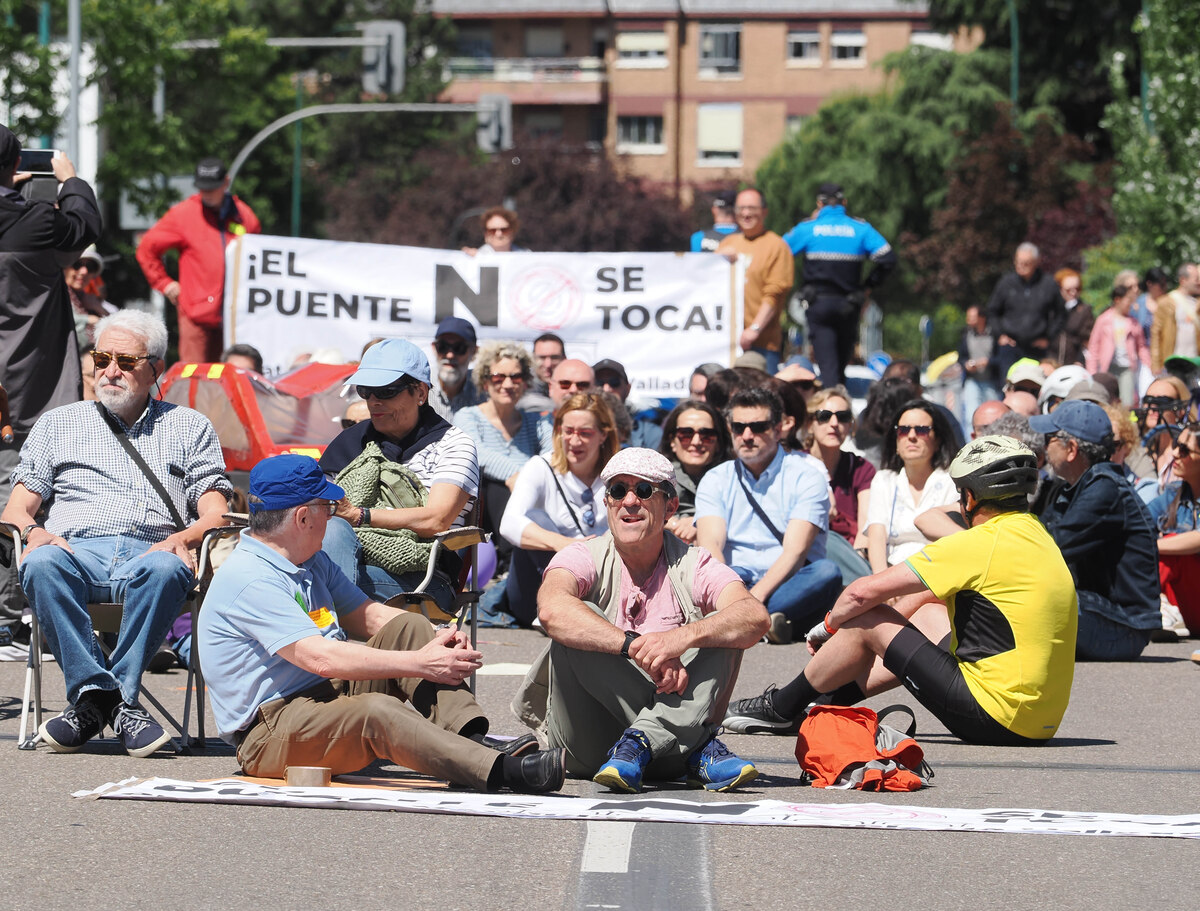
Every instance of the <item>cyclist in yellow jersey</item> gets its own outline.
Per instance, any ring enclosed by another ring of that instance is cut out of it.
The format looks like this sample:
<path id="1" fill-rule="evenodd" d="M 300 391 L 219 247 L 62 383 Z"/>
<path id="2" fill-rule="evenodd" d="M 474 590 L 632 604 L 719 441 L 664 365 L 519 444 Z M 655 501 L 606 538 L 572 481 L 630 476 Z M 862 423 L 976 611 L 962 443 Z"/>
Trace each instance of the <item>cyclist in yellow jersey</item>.
<path id="1" fill-rule="evenodd" d="M 723 726 L 733 732 L 793 733 L 812 702 L 849 704 L 902 684 L 954 734 L 967 742 L 1006 745 L 1036 744 L 1053 737 L 1067 707 L 1073 675 L 1077 620 L 1076 588 L 1061 554 L 1042 524 L 1028 512 L 1027 498 L 1036 485 L 1036 459 L 1025 446 L 1007 437 L 986 436 L 968 443 L 951 464 L 950 473 L 960 493 L 960 509 L 968 529 L 934 542 L 904 562 L 850 584 L 825 619 L 807 635 L 813 659 L 793 682 L 732 704 Z"/>

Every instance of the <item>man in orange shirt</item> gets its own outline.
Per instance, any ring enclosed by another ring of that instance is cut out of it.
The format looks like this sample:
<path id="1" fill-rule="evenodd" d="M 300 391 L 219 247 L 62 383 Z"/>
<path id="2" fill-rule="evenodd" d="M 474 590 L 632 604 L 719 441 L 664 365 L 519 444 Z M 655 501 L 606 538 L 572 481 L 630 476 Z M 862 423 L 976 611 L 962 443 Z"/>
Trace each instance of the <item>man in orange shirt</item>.
<path id="1" fill-rule="evenodd" d="M 739 254 L 747 256 L 744 296 L 744 326 L 739 341 L 742 351 L 755 351 L 763 355 L 767 362 L 766 372 L 773 375 L 778 371 L 781 357 L 782 343 L 781 318 L 787 295 L 791 292 L 794 280 L 794 260 L 790 249 L 779 235 L 765 228 L 766 204 L 763 194 L 755 188 L 748 188 L 738 193 L 733 210 L 739 231 L 723 240 L 717 250 L 734 262 Z"/>
<path id="2" fill-rule="evenodd" d="M 194 184 L 199 192 L 172 207 L 142 238 L 136 252 L 137 260 L 151 287 L 159 291 L 178 309 L 179 359 L 185 362 L 219 362 L 224 345 L 222 328 L 224 297 L 225 247 L 233 239 L 247 233 L 261 233 L 261 224 L 249 206 L 228 192 L 230 182 L 225 166 L 219 158 L 205 158 L 197 165 Z M 163 265 L 162 256 L 171 249 L 179 251 L 179 280 L 173 279 Z"/>

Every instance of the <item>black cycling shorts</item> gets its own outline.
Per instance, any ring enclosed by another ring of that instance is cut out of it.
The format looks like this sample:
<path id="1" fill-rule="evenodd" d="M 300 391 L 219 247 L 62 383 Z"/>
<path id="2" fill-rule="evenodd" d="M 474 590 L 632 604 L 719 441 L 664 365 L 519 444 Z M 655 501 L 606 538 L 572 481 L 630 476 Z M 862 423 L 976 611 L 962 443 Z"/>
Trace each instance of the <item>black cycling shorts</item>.
<path id="1" fill-rule="evenodd" d="M 949 634 L 938 644 L 933 643 L 911 624 L 906 624 L 890 643 L 883 657 L 884 666 L 898 677 L 909 692 L 956 736 L 968 743 L 1005 746 L 1036 745 L 1046 742 L 1014 734 L 989 715 L 978 703 L 967 686 L 956 659 L 949 651 Z"/>

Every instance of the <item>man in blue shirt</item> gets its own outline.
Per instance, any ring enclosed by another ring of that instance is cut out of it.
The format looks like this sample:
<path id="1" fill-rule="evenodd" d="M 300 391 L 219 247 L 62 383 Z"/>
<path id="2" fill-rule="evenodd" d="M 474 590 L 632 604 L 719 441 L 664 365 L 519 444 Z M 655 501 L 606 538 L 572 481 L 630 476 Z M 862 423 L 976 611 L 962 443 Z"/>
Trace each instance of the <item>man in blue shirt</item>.
<path id="1" fill-rule="evenodd" d="M 462 681 L 480 666 L 482 657 L 455 626 L 435 631 L 424 617 L 372 601 L 337 568 L 321 549 L 327 522 L 345 492 L 325 478 L 317 462 L 308 456 L 282 455 L 261 461 L 250 473 L 250 525 L 235 551 L 213 578 L 196 633 L 215 716 L 222 738 L 236 746 L 239 763 L 248 775 L 281 778 L 289 765 L 329 767 L 333 774 L 356 772 L 377 759 L 386 759 L 424 773 L 485 791 L 505 787 L 526 793 L 559 790 L 565 776 L 562 750 L 529 753 L 537 743 L 531 735 L 505 742 L 486 737 L 489 722 Z"/>
<path id="2" fill-rule="evenodd" d="M 761 386 L 735 392 L 725 412 L 732 431 L 735 458 L 712 468 L 703 477 L 696 491 L 697 544 L 734 569 L 753 595 L 767 606 L 771 623 L 768 640 L 779 643 L 791 642 L 793 628 L 805 630 L 831 607 L 843 587 L 838 566 L 825 558 L 830 502 L 829 483 L 822 466 L 808 454 L 788 453 L 779 445 L 785 434 L 782 402 L 774 391 Z"/>
<path id="3" fill-rule="evenodd" d="M 879 285 L 896 266 L 896 255 L 888 242 L 874 227 L 864 220 L 848 216 L 842 187 L 835 183 L 822 183 L 818 190 L 818 211 L 782 236 L 794 255 L 803 253 L 802 292 L 808 303 L 807 317 L 814 356 L 820 368 L 821 380 L 826 387 L 844 381 L 844 371 L 857 341 L 860 312 L 869 290 Z M 862 264 L 868 259 L 875 265 L 863 279 Z"/>
<path id="4" fill-rule="evenodd" d="M 693 232 L 690 243 L 690 252 L 715 252 L 721 241 L 724 237 L 739 230 L 734 217 L 734 203 L 736 194 L 731 191 L 723 191 L 714 196 L 711 209 L 714 224 L 711 229 Z"/>

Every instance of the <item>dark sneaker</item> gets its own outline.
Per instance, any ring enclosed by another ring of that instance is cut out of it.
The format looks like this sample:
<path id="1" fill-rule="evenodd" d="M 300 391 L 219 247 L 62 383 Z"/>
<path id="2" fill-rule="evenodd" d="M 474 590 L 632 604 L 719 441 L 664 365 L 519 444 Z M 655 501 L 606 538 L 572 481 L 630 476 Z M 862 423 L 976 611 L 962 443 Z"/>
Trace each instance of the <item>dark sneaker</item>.
<path id="1" fill-rule="evenodd" d="M 609 751 L 608 760 L 593 777 L 593 781 L 614 791 L 623 791 L 629 793 L 639 793 L 642 789 L 642 777 L 651 760 L 652 754 L 648 740 L 643 733 L 635 729 L 628 729 Z"/>
<path id="2" fill-rule="evenodd" d="M 116 708 L 111 723 L 111 727 L 130 756 L 141 758 L 149 756 L 170 741 L 170 736 L 141 706 L 132 706 L 122 703 Z"/>
<path id="3" fill-rule="evenodd" d="M 149 673 L 160 674 L 170 671 L 178 666 L 178 660 L 176 654 L 169 646 L 164 643 L 151 658 L 146 668 Z"/>
<path id="4" fill-rule="evenodd" d="M 766 636 L 768 642 L 774 644 L 790 644 L 793 640 L 793 631 L 791 622 L 782 612 L 770 613 L 770 626 Z"/>
<path id="5" fill-rule="evenodd" d="M 687 778 L 689 785 L 715 791 L 729 791 L 757 777 L 758 772 L 753 764 L 738 757 L 729 751 L 719 739 L 713 737 L 708 743 L 689 758 Z"/>
<path id="6" fill-rule="evenodd" d="M 508 778 L 506 783 L 514 791 L 522 793 L 545 793 L 561 790 L 565 780 L 565 749 L 559 748 L 532 753 L 519 759 L 519 770 L 517 775 Z"/>
<path id="7" fill-rule="evenodd" d="M 788 719 L 778 714 L 774 709 L 772 699 L 776 686 L 771 684 L 763 694 L 736 701 L 730 705 L 723 723 L 724 730 L 733 733 L 769 733 L 789 735 L 798 733 L 802 718 Z"/>
<path id="8" fill-rule="evenodd" d="M 56 752 L 67 753 L 77 752 L 90 740 L 100 734 L 105 726 L 105 720 L 101 711 L 91 700 L 82 699 L 78 704 L 69 708 L 62 714 L 43 723 L 39 730 L 41 738 Z"/>
<path id="9" fill-rule="evenodd" d="M 534 734 L 530 733 L 514 738 L 497 738 L 486 735 L 481 735 L 472 739 L 476 740 L 484 746 L 508 756 L 515 757 L 521 756 L 538 749 L 538 741 Z"/>

